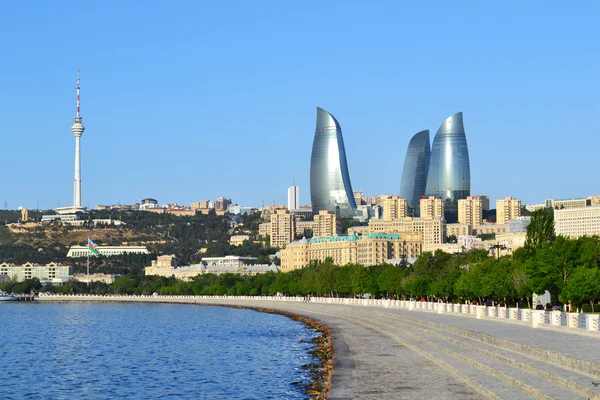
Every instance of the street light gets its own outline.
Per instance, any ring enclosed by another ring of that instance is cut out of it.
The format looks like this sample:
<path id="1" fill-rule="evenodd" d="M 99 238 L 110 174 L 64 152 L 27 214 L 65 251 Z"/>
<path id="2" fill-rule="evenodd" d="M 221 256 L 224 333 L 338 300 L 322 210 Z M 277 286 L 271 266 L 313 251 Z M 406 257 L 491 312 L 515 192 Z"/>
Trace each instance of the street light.
<path id="1" fill-rule="evenodd" d="M 490 246 L 490 251 L 492 251 L 492 249 L 496 249 L 497 251 L 497 258 L 499 261 L 500 254 L 500 250 L 505 250 L 506 248 L 506 246 L 502 244 L 495 244 Z"/>

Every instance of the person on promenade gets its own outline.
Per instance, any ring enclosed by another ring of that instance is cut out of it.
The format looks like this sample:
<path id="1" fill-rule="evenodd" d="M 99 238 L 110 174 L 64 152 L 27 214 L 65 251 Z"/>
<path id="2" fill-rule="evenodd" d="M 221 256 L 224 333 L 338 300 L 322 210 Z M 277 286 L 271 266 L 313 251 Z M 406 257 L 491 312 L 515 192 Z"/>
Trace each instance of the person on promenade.
<path id="1" fill-rule="evenodd" d="M 546 303 L 545 310 L 548 311 L 552 311 L 552 307 L 550 303 Z"/>
<path id="2" fill-rule="evenodd" d="M 541 301 L 538 301 L 536 306 L 536 310 L 544 310 L 544 306 L 542 305 Z"/>

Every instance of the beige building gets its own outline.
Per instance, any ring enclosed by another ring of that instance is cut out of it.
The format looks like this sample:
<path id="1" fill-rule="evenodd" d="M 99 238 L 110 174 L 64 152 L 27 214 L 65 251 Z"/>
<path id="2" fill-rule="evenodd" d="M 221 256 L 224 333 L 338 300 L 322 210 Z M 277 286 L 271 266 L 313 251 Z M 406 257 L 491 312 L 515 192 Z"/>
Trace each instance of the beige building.
<path id="1" fill-rule="evenodd" d="M 353 191 L 353 196 L 355 200 L 357 206 L 364 205 L 368 204 L 367 203 L 367 198 L 363 193 L 362 191 L 355 191 L 357 190 Z"/>
<path id="2" fill-rule="evenodd" d="M 430 196 L 426 198 L 420 199 L 420 218 L 427 217 L 444 217 L 444 200 L 440 198 L 437 198 L 433 196 Z"/>
<path id="3" fill-rule="evenodd" d="M 313 226 L 313 237 L 319 237 L 336 236 L 341 234 L 341 219 L 336 216 L 334 212 L 329 211 L 325 210 L 320 210 L 318 215 L 314 215 Z"/>
<path id="4" fill-rule="evenodd" d="M 562 209 L 569 208 L 580 208 L 592 205 L 591 204 L 591 198 L 572 198 L 570 199 L 546 199 L 545 204 L 546 208 Z"/>
<path id="5" fill-rule="evenodd" d="M 446 237 L 454 236 L 455 237 L 471 235 L 473 231 L 473 227 L 471 225 L 464 223 L 451 223 L 446 225 Z"/>
<path id="6" fill-rule="evenodd" d="M 239 246 L 243 245 L 243 242 L 247 240 L 250 240 L 250 236 L 248 235 L 233 235 L 235 236 L 231 236 L 229 240 L 229 244 L 233 246 Z"/>
<path id="7" fill-rule="evenodd" d="M 422 243 L 420 239 L 420 235 L 407 233 L 402 234 L 368 233 L 361 236 L 352 235 L 344 236 L 335 236 L 324 238 L 303 239 L 292 243 L 281 251 L 281 271 L 286 272 L 305 267 L 312 261 L 322 261 L 330 257 L 336 265 L 344 265 L 350 263 L 356 263 L 367 266 L 380 264 L 389 259 L 408 258 L 416 258 L 422 253 Z"/>
<path id="8" fill-rule="evenodd" d="M 409 217 L 390 221 L 376 220 L 369 220 L 368 232 L 373 233 L 395 233 L 397 232 L 404 233 L 408 232 L 421 234 L 423 244 L 442 243 L 445 241 L 446 231 L 446 224 L 444 219 L 440 217 L 426 217 L 416 218 Z"/>
<path id="9" fill-rule="evenodd" d="M 555 231 L 556 235 L 561 235 L 567 237 L 575 238 L 585 236 L 600 235 L 600 206 L 595 206 L 593 207 L 570 208 L 560 209 L 556 209 L 554 213 Z"/>
<path id="10" fill-rule="evenodd" d="M 490 234 L 501 234 L 509 232 L 509 224 L 483 224 L 477 226 L 473 228 L 473 235 Z"/>
<path id="11" fill-rule="evenodd" d="M 481 194 L 477 194 L 472 197 L 476 197 L 480 199 L 482 203 L 482 210 L 485 211 L 489 211 L 490 207 L 490 199 L 488 195 Z"/>
<path id="12" fill-rule="evenodd" d="M 271 227 L 271 223 L 269 222 L 265 222 L 267 223 L 263 223 L 259 224 L 259 236 L 264 238 L 265 237 L 270 235 Z"/>
<path id="13" fill-rule="evenodd" d="M 287 210 L 278 209 L 275 213 L 271 215 L 270 230 L 270 239 L 272 247 L 284 247 L 295 239 L 295 217 Z"/>
<path id="14" fill-rule="evenodd" d="M 314 222 L 315 221 L 302 221 L 296 220 L 295 223 L 295 233 L 296 237 L 302 238 L 303 237 L 310 237 L 312 236 L 315 229 Z"/>
<path id="15" fill-rule="evenodd" d="M 7 262 L 0 264 L 0 274 L 6 275 L 14 282 L 22 282 L 28 279 L 38 278 L 41 281 L 50 281 L 54 280 L 61 281 L 66 281 L 69 277 L 71 267 L 64 265 L 52 262 L 45 265 L 35 264 L 30 262 L 20 265 L 11 264 Z"/>
<path id="16" fill-rule="evenodd" d="M 521 215 L 521 201 L 517 199 L 508 196 L 501 200 L 496 200 L 496 224 L 507 224 L 509 221 L 518 217 Z"/>
<path id="17" fill-rule="evenodd" d="M 214 207 L 216 211 L 226 211 L 228 206 L 232 204 L 232 200 L 229 198 L 219 197 L 221 198 L 216 199 L 214 203 Z"/>
<path id="18" fill-rule="evenodd" d="M 394 195 L 382 200 L 383 212 L 383 219 L 386 221 L 390 221 L 397 218 L 403 218 L 407 217 L 408 206 L 407 199 L 399 197 Z"/>
<path id="19" fill-rule="evenodd" d="M 507 253 L 511 253 L 518 248 L 523 247 L 526 240 L 526 236 L 527 236 L 526 232 L 516 232 L 512 233 L 505 233 L 497 234 L 494 241 L 505 249 L 502 250 L 506 250 Z"/>
<path id="20" fill-rule="evenodd" d="M 482 224 L 483 220 L 483 202 L 481 198 L 476 196 L 469 196 L 465 199 L 458 199 L 458 222 L 461 224 L 467 224 L 473 227 L 477 226 Z"/>
<path id="21" fill-rule="evenodd" d="M 193 210 L 210 209 L 214 208 L 214 203 L 210 200 L 202 200 L 198 202 L 192 202 L 190 208 Z"/>

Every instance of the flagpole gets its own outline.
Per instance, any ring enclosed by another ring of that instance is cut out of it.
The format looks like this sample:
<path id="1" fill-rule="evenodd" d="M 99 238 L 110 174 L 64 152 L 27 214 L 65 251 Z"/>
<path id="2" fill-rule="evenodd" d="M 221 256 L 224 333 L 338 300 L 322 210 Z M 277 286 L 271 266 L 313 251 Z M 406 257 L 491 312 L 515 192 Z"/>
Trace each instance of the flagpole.
<path id="1" fill-rule="evenodd" d="M 89 244 L 88 242 L 87 260 L 87 284 L 89 289 L 90 283 L 90 276 L 89 272 L 90 264 L 90 257 Z M 88 240 L 89 242 L 89 239 Z"/>

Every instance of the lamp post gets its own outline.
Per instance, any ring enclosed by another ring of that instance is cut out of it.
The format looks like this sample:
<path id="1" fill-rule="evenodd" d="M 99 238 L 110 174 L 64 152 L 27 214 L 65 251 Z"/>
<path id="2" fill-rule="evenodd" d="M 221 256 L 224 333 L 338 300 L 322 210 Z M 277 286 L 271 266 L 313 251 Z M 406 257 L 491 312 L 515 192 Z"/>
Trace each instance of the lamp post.
<path id="1" fill-rule="evenodd" d="M 490 251 L 492 251 L 492 249 L 496 249 L 497 253 L 497 260 L 499 260 L 500 254 L 500 250 L 505 250 L 507 246 L 496 243 L 498 244 L 491 245 L 490 247 Z"/>

